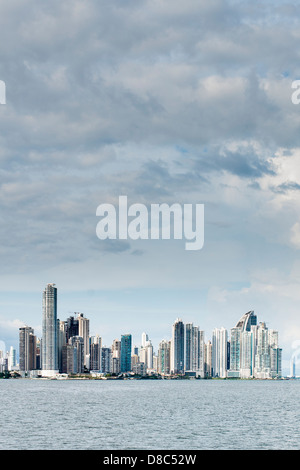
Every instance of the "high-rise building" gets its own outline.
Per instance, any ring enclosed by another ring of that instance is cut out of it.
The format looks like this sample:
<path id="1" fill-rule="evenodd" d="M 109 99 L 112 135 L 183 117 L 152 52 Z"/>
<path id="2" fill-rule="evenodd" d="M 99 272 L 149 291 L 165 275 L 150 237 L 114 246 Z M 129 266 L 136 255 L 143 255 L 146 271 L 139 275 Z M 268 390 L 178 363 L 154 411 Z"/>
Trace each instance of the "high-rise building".
<path id="1" fill-rule="evenodd" d="M 144 331 L 142 334 L 142 347 L 145 347 L 147 342 L 148 342 L 149 338 L 148 337 L 148 333 L 147 335 Z"/>
<path id="2" fill-rule="evenodd" d="M 73 345 L 69 344 L 66 344 L 62 346 L 62 357 L 61 372 L 67 374 L 73 374 L 77 373 L 77 358 L 76 349 Z"/>
<path id="3" fill-rule="evenodd" d="M 212 377 L 212 344 L 210 340 L 205 344 L 205 350 L 204 369 L 204 375 L 209 378 Z"/>
<path id="4" fill-rule="evenodd" d="M 227 350 L 228 334 L 226 329 L 223 327 L 219 329 L 217 328 L 213 329 L 212 338 L 212 376 L 215 377 L 225 378 L 227 375 Z"/>
<path id="5" fill-rule="evenodd" d="M 58 371 L 58 334 L 57 311 L 57 289 L 53 283 L 47 285 L 43 293 L 43 312 L 42 329 L 43 333 L 42 340 L 42 372 L 44 376 L 56 374 Z"/>
<path id="6" fill-rule="evenodd" d="M 17 363 L 16 354 L 16 349 L 13 348 L 13 346 L 11 346 L 9 351 L 8 360 L 8 369 L 9 371 L 13 371 L 16 367 Z"/>
<path id="7" fill-rule="evenodd" d="M 101 367 L 100 369 L 101 373 L 111 373 L 111 363 L 112 355 L 111 348 L 106 347 L 102 347 L 101 350 L 100 356 L 101 362 Z"/>
<path id="8" fill-rule="evenodd" d="M 170 374 L 170 365 L 171 345 L 171 341 L 163 340 L 159 343 L 158 354 L 157 365 L 157 369 L 158 373 L 162 375 L 166 375 Z"/>
<path id="9" fill-rule="evenodd" d="M 79 336 L 79 323 L 78 318 L 73 317 L 75 316 L 70 316 L 65 322 L 66 339 L 66 343 L 68 343 L 70 338 L 74 336 Z"/>
<path id="10" fill-rule="evenodd" d="M 239 327 L 235 327 L 230 330 L 230 369 L 228 372 L 228 376 L 230 377 L 234 377 L 238 378 L 240 373 L 240 363 L 241 341 L 241 328 Z"/>
<path id="11" fill-rule="evenodd" d="M 257 331 L 256 344 L 255 365 L 254 374 L 256 378 L 270 378 L 271 374 L 271 362 L 269 340 L 269 334 L 268 329 L 265 322 L 260 322 L 258 326 Z"/>
<path id="12" fill-rule="evenodd" d="M 139 355 L 139 359 L 144 365 L 146 371 L 147 369 L 152 370 L 153 368 L 153 346 L 147 335 L 143 332 L 142 341 L 142 345 L 139 350 L 138 357 Z"/>
<path id="13" fill-rule="evenodd" d="M 185 371 L 194 373 L 200 377 L 204 377 L 204 332 L 198 329 L 200 328 L 195 326 L 191 323 L 185 324 Z"/>
<path id="14" fill-rule="evenodd" d="M 255 331 L 256 327 L 251 325 L 251 331 L 244 331 L 240 333 L 240 378 L 248 378 L 253 377 L 254 365 L 254 357 Z"/>
<path id="15" fill-rule="evenodd" d="M 29 371 L 36 369 L 36 336 L 34 335 L 34 331 L 31 327 L 26 326 L 19 328 L 19 370 L 27 373 Z"/>
<path id="16" fill-rule="evenodd" d="M 82 313 L 78 313 L 78 328 L 79 330 L 78 335 L 82 337 L 83 338 L 84 346 L 84 365 L 87 369 L 88 368 L 89 362 L 89 321 L 87 318 L 86 319 Z"/>
<path id="17" fill-rule="evenodd" d="M 235 327 L 230 330 L 231 334 L 230 343 L 230 366 L 228 372 L 228 377 L 235 377 L 248 378 L 253 376 L 254 366 L 255 335 L 255 333 L 257 322 L 257 317 L 254 313 L 254 311 L 249 311 L 243 315 L 237 323 Z"/>
<path id="18" fill-rule="evenodd" d="M 90 370 L 95 371 L 100 371 L 101 369 L 101 356 L 102 340 L 100 336 L 96 335 L 97 336 L 92 336 L 90 339 Z"/>
<path id="19" fill-rule="evenodd" d="M 113 341 L 112 348 L 112 361 L 111 370 L 113 374 L 119 374 L 121 369 L 121 341 L 120 341 L 116 339 Z"/>
<path id="20" fill-rule="evenodd" d="M 58 366 L 60 371 L 62 371 L 62 349 L 67 343 L 66 337 L 67 339 L 66 332 L 66 322 L 64 321 L 59 321 L 58 338 Z"/>
<path id="21" fill-rule="evenodd" d="M 184 342 L 185 336 L 184 325 L 181 319 L 178 318 L 173 325 L 172 330 L 171 354 L 171 372 L 175 374 L 184 374 L 184 362 L 185 344 L 185 340 Z"/>
<path id="22" fill-rule="evenodd" d="M 132 343 L 132 335 L 130 334 L 126 334 L 121 336 L 121 362 L 120 366 L 121 372 L 125 373 L 131 371 L 131 363 Z"/>
<path id="23" fill-rule="evenodd" d="M 70 338 L 69 343 L 70 344 L 74 347 L 75 351 L 75 364 L 76 364 L 74 368 L 78 374 L 83 373 L 84 371 L 84 341 L 82 337 L 80 336 L 74 336 Z"/>
<path id="24" fill-rule="evenodd" d="M 257 325 L 257 317 L 254 313 L 254 311 L 249 311 L 240 318 L 236 325 L 236 328 L 239 328 L 242 332 L 245 331 L 251 331 L 251 327 Z"/>

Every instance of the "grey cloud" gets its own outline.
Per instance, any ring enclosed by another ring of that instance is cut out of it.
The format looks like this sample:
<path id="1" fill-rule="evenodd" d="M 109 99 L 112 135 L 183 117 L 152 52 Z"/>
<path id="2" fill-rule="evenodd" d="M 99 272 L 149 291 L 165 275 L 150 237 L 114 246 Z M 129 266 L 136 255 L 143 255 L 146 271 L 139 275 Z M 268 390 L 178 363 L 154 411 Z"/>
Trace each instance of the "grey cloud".
<path id="1" fill-rule="evenodd" d="M 274 192 L 284 194 L 288 192 L 289 191 L 299 191 L 300 189 L 300 184 L 296 182 L 292 181 L 287 181 L 277 186 L 272 186 L 271 188 Z"/>

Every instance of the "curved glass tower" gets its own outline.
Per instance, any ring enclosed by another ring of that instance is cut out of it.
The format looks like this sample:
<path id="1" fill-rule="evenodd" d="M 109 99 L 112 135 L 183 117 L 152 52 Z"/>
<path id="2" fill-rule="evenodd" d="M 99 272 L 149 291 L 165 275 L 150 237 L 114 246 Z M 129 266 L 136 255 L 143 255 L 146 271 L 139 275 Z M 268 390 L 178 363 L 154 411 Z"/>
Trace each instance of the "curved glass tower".
<path id="1" fill-rule="evenodd" d="M 251 331 L 251 326 L 256 326 L 257 324 L 257 317 L 254 313 L 254 311 L 250 311 L 246 313 L 245 313 L 237 323 L 235 328 L 240 328 L 241 332 L 247 331 Z"/>

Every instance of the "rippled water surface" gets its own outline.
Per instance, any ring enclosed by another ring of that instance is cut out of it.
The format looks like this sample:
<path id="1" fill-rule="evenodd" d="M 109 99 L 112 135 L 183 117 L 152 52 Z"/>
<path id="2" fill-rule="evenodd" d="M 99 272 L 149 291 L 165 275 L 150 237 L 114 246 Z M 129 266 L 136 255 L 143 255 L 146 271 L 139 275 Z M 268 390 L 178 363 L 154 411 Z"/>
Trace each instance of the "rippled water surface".
<path id="1" fill-rule="evenodd" d="M 228 380 L 136 381 L 66 380 L 62 381 L 19 379 L 0 380 L 1 403 L 0 449 L 105 449 L 109 450 L 120 449 L 178 449 L 300 449 L 300 405 L 300 381 L 232 381 Z"/>

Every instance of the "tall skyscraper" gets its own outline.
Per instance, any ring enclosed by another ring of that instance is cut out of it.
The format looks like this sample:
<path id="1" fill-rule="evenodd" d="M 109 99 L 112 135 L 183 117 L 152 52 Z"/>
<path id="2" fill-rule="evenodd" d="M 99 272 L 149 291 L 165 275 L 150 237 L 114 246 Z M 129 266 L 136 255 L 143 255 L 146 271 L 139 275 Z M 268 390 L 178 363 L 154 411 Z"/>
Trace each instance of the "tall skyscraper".
<path id="1" fill-rule="evenodd" d="M 116 339 L 113 342 L 111 350 L 112 350 L 112 362 L 111 369 L 112 373 L 117 374 L 119 374 L 121 369 L 121 341 L 120 341 Z"/>
<path id="2" fill-rule="evenodd" d="M 53 283 L 46 285 L 43 294 L 43 309 L 42 330 L 43 334 L 42 339 L 42 372 L 45 376 L 57 374 L 58 370 L 58 333 L 57 310 L 57 289 Z"/>
<path id="3" fill-rule="evenodd" d="M 205 345 L 205 354 L 204 367 L 204 371 L 205 377 L 206 377 L 210 378 L 212 375 L 212 345 L 211 341 L 208 341 Z"/>
<path id="4" fill-rule="evenodd" d="M 84 346 L 84 353 L 83 351 L 84 357 L 84 365 L 87 369 L 89 365 L 89 321 L 87 318 L 86 319 L 82 313 L 78 313 L 78 330 L 79 328 L 78 335 L 83 338 Z"/>
<path id="5" fill-rule="evenodd" d="M 61 368 L 61 372 L 67 374 L 73 374 L 77 373 L 77 351 L 75 347 L 70 344 L 66 344 L 62 346 L 62 357 L 61 361 L 62 363 Z"/>
<path id="6" fill-rule="evenodd" d="M 8 362 L 8 370 L 12 371 L 13 370 L 15 369 L 17 364 L 16 355 L 16 349 L 13 348 L 13 346 L 11 346 L 9 351 Z"/>
<path id="7" fill-rule="evenodd" d="M 131 363 L 132 343 L 132 338 L 131 334 L 121 335 L 121 372 L 130 372 L 131 370 Z"/>
<path id="8" fill-rule="evenodd" d="M 95 371 L 100 371 L 101 367 L 101 358 L 102 338 L 98 335 L 90 337 L 90 370 Z"/>
<path id="9" fill-rule="evenodd" d="M 240 371 L 240 364 L 241 342 L 241 328 L 237 327 L 235 327 L 230 330 L 230 369 L 228 373 L 228 376 L 233 377 L 239 377 Z"/>
<path id="10" fill-rule="evenodd" d="M 75 351 L 75 355 L 76 373 L 80 373 L 84 372 L 84 341 L 82 337 L 80 336 L 74 336 L 70 338 L 69 343 L 70 344 L 74 347 Z"/>
<path id="11" fill-rule="evenodd" d="M 162 340 L 159 344 L 158 355 L 158 362 L 157 367 L 158 373 L 162 375 L 166 375 L 170 374 L 170 363 L 171 345 L 171 341 Z"/>
<path id="12" fill-rule="evenodd" d="M 204 332 L 198 329 L 200 327 L 195 326 L 191 323 L 185 324 L 185 371 L 195 373 L 197 376 L 204 377 Z"/>
<path id="13" fill-rule="evenodd" d="M 149 340 L 148 335 L 148 333 L 147 335 L 144 331 L 142 334 L 142 347 L 145 347 L 148 340 Z"/>
<path id="14" fill-rule="evenodd" d="M 257 324 L 257 317 L 254 313 L 254 311 L 249 311 L 240 318 L 236 325 L 236 328 L 239 328 L 242 332 L 245 331 L 251 331 L 251 326 L 256 326 Z"/>
<path id="15" fill-rule="evenodd" d="M 184 374 L 184 360 L 185 344 L 185 340 L 184 342 L 185 336 L 184 325 L 181 319 L 178 318 L 173 325 L 172 330 L 171 354 L 171 372 L 175 374 Z"/>
<path id="16" fill-rule="evenodd" d="M 219 329 L 217 328 L 213 329 L 212 340 L 212 375 L 215 377 L 225 378 L 227 375 L 227 347 L 228 337 L 227 330 L 223 327 Z"/>
<path id="17" fill-rule="evenodd" d="M 26 326 L 19 328 L 19 367 L 20 371 L 26 372 L 36 369 L 36 336 L 34 335 L 34 331 L 31 327 Z"/>

